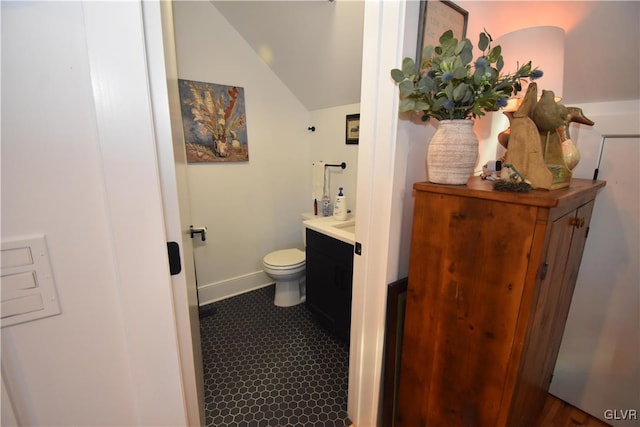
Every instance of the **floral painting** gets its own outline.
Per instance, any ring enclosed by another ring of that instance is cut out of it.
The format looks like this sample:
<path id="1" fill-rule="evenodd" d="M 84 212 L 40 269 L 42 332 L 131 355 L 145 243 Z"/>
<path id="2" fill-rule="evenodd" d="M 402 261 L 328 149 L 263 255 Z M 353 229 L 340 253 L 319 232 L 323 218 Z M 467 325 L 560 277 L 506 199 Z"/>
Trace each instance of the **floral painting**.
<path id="1" fill-rule="evenodd" d="M 248 143 L 247 139 L 244 89 L 239 87 L 185 80 L 179 80 L 179 86 L 187 159 L 188 163 L 211 162 L 229 162 L 248 161 Z"/>

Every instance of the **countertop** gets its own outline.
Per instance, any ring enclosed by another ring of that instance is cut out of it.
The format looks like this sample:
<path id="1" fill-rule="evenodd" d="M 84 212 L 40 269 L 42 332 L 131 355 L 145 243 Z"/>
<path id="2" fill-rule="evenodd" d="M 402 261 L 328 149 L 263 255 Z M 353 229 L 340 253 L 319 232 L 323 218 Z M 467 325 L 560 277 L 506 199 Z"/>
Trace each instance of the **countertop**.
<path id="1" fill-rule="evenodd" d="M 346 221 L 341 221 L 336 219 L 332 216 L 325 217 L 320 215 L 315 215 L 312 213 L 302 213 L 303 225 L 306 227 L 331 237 L 347 243 L 353 245 L 355 244 L 355 216 L 353 213 L 349 213 Z"/>

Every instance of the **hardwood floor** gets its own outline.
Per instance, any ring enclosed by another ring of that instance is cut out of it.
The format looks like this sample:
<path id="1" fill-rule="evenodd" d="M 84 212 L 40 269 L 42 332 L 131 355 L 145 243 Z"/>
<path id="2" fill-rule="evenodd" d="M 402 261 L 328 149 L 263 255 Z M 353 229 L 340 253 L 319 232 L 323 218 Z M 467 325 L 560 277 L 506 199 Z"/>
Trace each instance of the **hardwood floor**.
<path id="1" fill-rule="evenodd" d="M 554 396 L 549 394 L 547 399 L 545 405 L 538 427 L 610 427 L 610 425 L 594 417 Z"/>

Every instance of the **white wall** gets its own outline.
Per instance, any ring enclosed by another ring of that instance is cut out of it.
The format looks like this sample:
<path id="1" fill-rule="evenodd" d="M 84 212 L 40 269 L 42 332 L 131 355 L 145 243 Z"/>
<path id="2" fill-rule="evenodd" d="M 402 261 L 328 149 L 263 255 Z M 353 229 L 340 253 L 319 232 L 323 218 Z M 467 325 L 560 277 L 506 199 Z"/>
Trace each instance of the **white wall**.
<path id="1" fill-rule="evenodd" d="M 595 126 L 573 125 L 570 133 L 581 154 L 581 160 L 574 171 L 574 177 L 591 179 L 601 151 L 602 135 L 635 135 L 635 150 L 630 139 L 628 144 L 621 146 L 623 139 L 610 139 L 605 143 L 599 178 L 608 181 L 597 197 L 584 254 L 551 387 L 552 393 L 599 418 L 606 420 L 606 410 L 638 410 L 638 398 L 640 394 L 640 336 L 638 332 L 640 305 L 640 281 L 638 264 L 640 241 L 638 217 L 638 198 L 640 185 L 637 167 L 640 163 L 638 148 L 640 132 L 640 101 L 579 104 L 586 116 L 595 122 Z M 637 425 L 637 421 L 617 419 L 612 425 Z M 611 155 L 612 149 L 615 154 L 628 149 L 628 154 Z"/>
<path id="2" fill-rule="evenodd" d="M 359 145 L 351 144 L 347 145 L 345 139 L 346 115 L 360 113 L 360 104 L 350 104 L 331 108 L 315 110 L 311 112 L 311 124 L 317 129 L 309 135 L 310 143 L 310 155 L 311 161 L 322 161 L 333 164 L 339 164 L 343 162 L 347 164 L 346 169 L 334 168 L 329 168 L 330 190 L 330 196 L 333 201 L 338 193 L 339 187 L 343 187 L 343 191 L 347 201 L 347 208 L 355 212 L 358 151 Z M 308 212 L 312 210 L 312 204 L 309 204 Z M 312 201 L 310 196 L 308 200 Z"/>
<path id="3" fill-rule="evenodd" d="M 38 233 L 45 233 L 62 314 L 2 329 L 2 350 L 3 414 L 9 407 L 23 425 L 179 425 L 185 422 L 168 275 L 154 146 L 151 132 L 139 2 L 89 4 L 78 2 L 2 2 L 2 241 Z M 101 90 L 99 99 L 94 98 L 93 82 Z M 5 385 L 12 401 L 11 409 L 4 392 Z"/>

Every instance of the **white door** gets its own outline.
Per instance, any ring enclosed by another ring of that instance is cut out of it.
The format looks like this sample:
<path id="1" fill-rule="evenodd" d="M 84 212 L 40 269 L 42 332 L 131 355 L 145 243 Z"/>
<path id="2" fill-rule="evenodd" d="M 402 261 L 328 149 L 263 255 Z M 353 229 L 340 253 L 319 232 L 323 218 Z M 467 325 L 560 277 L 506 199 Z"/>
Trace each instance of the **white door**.
<path id="1" fill-rule="evenodd" d="M 183 134 L 181 128 L 173 22 L 172 3 L 166 1 L 158 2 L 142 1 L 148 66 L 160 177 L 163 194 L 163 204 L 168 242 L 175 242 L 179 248 L 180 271 L 172 276 L 175 317 L 178 334 L 182 373 L 185 391 L 185 400 L 190 426 L 204 425 L 204 388 L 197 290 L 192 243 L 189 230 L 191 217 Z"/>
<path id="2" fill-rule="evenodd" d="M 576 171 L 577 177 L 591 179 L 597 167 L 597 178 L 608 182 L 597 198 L 574 295 L 551 387 L 552 393 L 585 411 L 616 426 L 637 425 L 640 393 L 640 336 L 638 332 L 640 321 L 640 249 L 640 172 L 640 139 L 638 135 L 606 135 L 596 138 L 586 138 L 578 143 L 582 159 Z"/>

